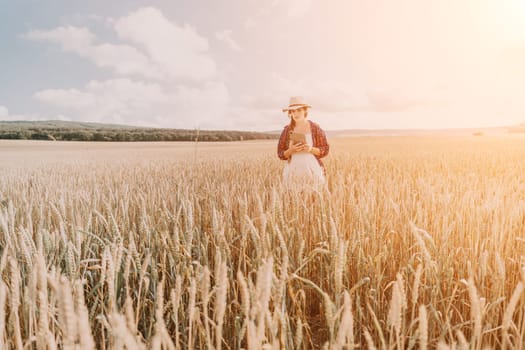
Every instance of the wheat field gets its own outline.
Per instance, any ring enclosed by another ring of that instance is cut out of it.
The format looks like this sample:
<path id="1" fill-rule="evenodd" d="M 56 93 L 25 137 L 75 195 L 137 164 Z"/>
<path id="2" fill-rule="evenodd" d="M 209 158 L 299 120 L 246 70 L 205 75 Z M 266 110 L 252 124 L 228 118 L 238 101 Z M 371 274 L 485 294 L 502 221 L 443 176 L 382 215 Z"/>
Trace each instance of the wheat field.
<path id="1" fill-rule="evenodd" d="M 0 151 L 0 348 L 20 349 L 354 349 L 476 349 L 525 348 L 525 138 L 518 136 L 474 137 L 367 137 L 330 140 L 331 151 L 326 160 L 328 188 L 297 193 L 283 189 L 280 176 L 284 163 L 277 158 L 275 141 L 220 143 L 82 143 L 1 141 Z"/>

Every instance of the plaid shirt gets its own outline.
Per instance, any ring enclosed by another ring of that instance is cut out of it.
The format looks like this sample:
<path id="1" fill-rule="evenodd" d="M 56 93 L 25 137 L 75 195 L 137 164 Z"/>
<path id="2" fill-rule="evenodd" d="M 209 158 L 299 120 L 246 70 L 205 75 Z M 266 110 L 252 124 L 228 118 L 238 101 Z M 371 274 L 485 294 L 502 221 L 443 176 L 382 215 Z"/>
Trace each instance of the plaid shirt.
<path id="1" fill-rule="evenodd" d="M 320 152 L 319 156 L 315 155 L 316 158 L 322 168 L 324 173 L 326 173 L 324 165 L 320 158 L 324 157 L 328 154 L 329 150 L 329 145 L 325 133 L 318 124 L 308 120 L 310 124 L 313 143 L 313 147 L 319 148 Z M 290 135 L 292 131 L 290 128 L 290 125 L 286 125 L 283 130 L 280 137 L 278 144 L 277 151 L 278 157 L 283 160 L 288 160 L 289 163 L 291 157 L 286 159 L 284 153 L 288 148 Z"/>

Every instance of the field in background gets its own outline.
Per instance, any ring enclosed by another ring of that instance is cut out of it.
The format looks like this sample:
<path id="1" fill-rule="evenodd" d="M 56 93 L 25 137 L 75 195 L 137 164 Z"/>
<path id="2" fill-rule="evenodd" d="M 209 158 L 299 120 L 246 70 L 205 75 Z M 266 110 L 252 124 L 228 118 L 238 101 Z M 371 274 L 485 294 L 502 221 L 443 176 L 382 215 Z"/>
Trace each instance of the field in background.
<path id="1" fill-rule="evenodd" d="M 297 195 L 283 190 L 280 180 L 283 163 L 276 158 L 276 140 L 220 143 L 103 143 L 0 141 L 0 326 L 0 347 L 71 348 L 235 348 L 352 348 L 351 343 L 366 348 L 475 348 L 520 348 L 525 336 L 524 290 L 525 276 L 525 138 L 519 135 L 471 137 L 398 137 L 333 139 L 327 160 L 328 190 Z"/>
<path id="2" fill-rule="evenodd" d="M 279 135 L 272 135 L 267 133 L 229 130 L 172 129 L 168 128 L 158 128 L 86 122 L 78 122 L 54 120 L 40 121 L 0 121 L 0 139 L 13 140 L 29 140 L 87 141 L 135 142 L 148 141 L 192 141 L 196 140 L 203 141 L 226 141 L 249 140 L 263 140 L 274 139 Z"/>

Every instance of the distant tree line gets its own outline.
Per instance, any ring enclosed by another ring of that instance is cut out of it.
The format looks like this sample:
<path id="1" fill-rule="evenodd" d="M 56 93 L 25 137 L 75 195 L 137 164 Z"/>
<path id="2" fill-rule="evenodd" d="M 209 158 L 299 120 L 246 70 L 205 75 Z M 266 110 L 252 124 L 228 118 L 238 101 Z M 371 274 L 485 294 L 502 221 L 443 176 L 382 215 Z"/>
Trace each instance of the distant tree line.
<path id="1" fill-rule="evenodd" d="M 48 140 L 87 141 L 233 141 L 263 139 L 276 139 L 279 135 L 257 132 L 231 131 L 222 131 L 175 129 L 110 129 L 106 128 L 94 129 L 90 128 L 82 129 L 46 128 L 12 128 L 0 127 L 0 139 Z"/>

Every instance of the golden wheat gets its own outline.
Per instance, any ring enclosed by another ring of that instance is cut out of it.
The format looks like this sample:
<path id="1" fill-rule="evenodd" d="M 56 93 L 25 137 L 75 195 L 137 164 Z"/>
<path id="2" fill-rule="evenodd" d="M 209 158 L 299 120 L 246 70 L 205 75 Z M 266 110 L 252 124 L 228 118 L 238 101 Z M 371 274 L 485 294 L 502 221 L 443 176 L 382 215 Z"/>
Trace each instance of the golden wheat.
<path id="1" fill-rule="evenodd" d="M 525 139 L 517 136 L 474 138 L 362 138 L 333 140 L 331 153 L 327 160 L 328 188 L 298 193 L 288 191 L 280 181 L 283 163 L 277 159 L 274 141 L 222 144 L 133 144 L 133 150 L 142 147 L 144 157 L 136 157 L 125 144 L 67 144 L 71 151 L 60 151 L 58 144 L 40 143 L 16 154 L 24 159 L 18 162 L 0 142 L 0 330 L 0 348 L 157 349 L 365 348 L 394 349 L 417 348 L 519 348 L 525 335 L 525 258 L 522 252 L 525 247 Z"/>

